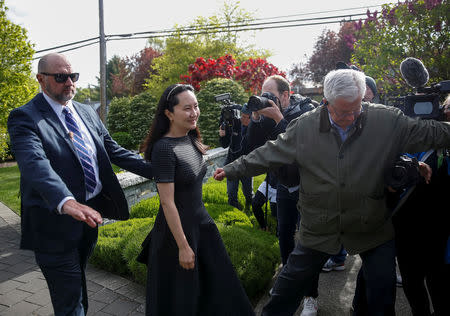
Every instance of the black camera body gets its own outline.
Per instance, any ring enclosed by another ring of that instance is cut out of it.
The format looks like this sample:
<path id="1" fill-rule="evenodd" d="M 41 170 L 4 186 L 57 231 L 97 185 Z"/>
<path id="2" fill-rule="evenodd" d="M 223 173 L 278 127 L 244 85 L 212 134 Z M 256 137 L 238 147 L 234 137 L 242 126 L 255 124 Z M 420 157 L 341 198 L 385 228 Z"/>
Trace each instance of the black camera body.
<path id="1" fill-rule="evenodd" d="M 249 98 L 247 105 L 250 111 L 255 112 L 267 107 L 270 107 L 271 105 L 268 101 L 268 100 L 272 100 L 273 102 L 279 106 L 280 106 L 280 102 L 278 98 L 273 94 L 269 92 L 266 92 L 259 96 L 254 95 Z"/>
<path id="2" fill-rule="evenodd" d="M 405 115 L 412 117 L 418 117 L 422 119 L 444 120 L 443 107 L 439 104 L 440 96 L 450 92 L 450 80 L 446 80 L 429 87 L 421 87 L 417 88 L 417 92 L 422 94 L 409 95 L 396 98 L 393 105 L 403 111 Z"/>
<path id="3" fill-rule="evenodd" d="M 220 102 L 221 104 L 221 111 L 220 122 L 225 125 L 232 126 L 234 121 L 240 119 L 240 112 L 242 108 L 242 106 L 237 104 L 233 104 L 231 101 L 231 94 L 229 93 L 225 93 L 223 94 L 217 95 L 214 97 L 216 102 Z"/>
<path id="4" fill-rule="evenodd" d="M 419 170 L 419 164 L 417 158 L 414 157 L 412 158 L 406 155 L 401 155 L 395 162 L 393 166 L 389 168 L 386 174 L 386 184 L 392 188 L 397 191 L 402 190 L 417 184 L 420 181 L 421 177 Z"/>

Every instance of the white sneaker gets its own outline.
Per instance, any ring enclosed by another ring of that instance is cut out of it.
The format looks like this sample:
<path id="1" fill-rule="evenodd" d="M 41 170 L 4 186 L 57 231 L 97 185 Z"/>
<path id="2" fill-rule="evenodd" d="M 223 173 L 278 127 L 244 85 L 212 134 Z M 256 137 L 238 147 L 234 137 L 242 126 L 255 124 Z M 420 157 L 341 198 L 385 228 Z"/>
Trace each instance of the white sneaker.
<path id="1" fill-rule="evenodd" d="M 300 316 L 316 316 L 317 314 L 318 308 L 318 304 L 317 299 L 316 299 L 312 297 L 305 297 L 304 300 L 304 306 L 302 312 Z"/>

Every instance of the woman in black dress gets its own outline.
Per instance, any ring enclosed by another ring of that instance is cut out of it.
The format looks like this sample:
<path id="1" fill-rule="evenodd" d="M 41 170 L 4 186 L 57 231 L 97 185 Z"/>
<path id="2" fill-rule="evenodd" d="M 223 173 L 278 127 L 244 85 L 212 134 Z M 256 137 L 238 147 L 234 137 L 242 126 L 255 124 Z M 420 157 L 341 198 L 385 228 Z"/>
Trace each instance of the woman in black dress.
<path id="1" fill-rule="evenodd" d="M 178 84 L 169 86 L 161 96 L 153 123 L 142 148 L 147 160 L 151 160 L 160 199 L 160 208 L 150 235 L 147 284 L 146 315 L 158 316 L 163 315 L 200 315 L 204 316 L 213 315 L 235 316 L 240 315 L 254 315 L 252 307 L 235 272 L 216 226 L 204 207 L 202 199 L 202 181 L 206 171 L 203 155 L 207 148 L 202 144 L 197 124 L 200 112 L 192 86 Z"/>

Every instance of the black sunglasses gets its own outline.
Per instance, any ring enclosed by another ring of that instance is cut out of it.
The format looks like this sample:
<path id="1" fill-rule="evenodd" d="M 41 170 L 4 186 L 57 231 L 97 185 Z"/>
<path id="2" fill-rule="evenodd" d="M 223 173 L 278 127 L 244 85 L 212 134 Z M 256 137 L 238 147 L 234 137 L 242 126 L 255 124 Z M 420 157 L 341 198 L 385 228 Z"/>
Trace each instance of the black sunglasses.
<path id="1" fill-rule="evenodd" d="M 48 76 L 53 76 L 56 82 L 59 83 L 65 83 L 70 76 L 71 81 L 74 82 L 78 81 L 79 77 L 79 73 L 64 74 L 62 73 L 50 74 L 52 73 L 41 72 L 41 74 Z"/>

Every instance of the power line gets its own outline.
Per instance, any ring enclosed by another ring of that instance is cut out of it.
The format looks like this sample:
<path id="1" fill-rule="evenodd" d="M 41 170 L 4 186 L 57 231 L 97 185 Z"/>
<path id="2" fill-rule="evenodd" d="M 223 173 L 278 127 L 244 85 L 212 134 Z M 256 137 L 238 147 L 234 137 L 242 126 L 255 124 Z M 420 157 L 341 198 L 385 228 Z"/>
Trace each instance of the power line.
<path id="1" fill-rule="evenodd" d="M 188 36 L 211 33 L 238 32 L 295 27 L 330 24 L 345 22 L 345 20 L 336 20 L 319 22 L 303 23 L 297 23 L 300 22 L 336 19 L 347 18 L 351 19 L 355 17 L 366 15 L 366 13 L 349 13 L 349 14 L 299 19 L 294 19 L 268 22 L 250 23 L 239 22 L 227 24 L 222 24 L 218 25 L 208 24 L 201 28 L 193 27 L 184 27 L 176 29 L 169 29 L 157 31 L 149 31 L 124 34 L 114 34 L 105 36 L 107 41 L 120 40 L 142 39 L 149 38 L 166 38 L 178 34 L 184 36 Z M 58 52 L 60 53 L 69 51 L 96 44 L 99 42 L 99 36 L 87 39 L 78 41 L 36 51 L 36 54 L 82 43 L 94 41 L 90 43 L 66 49 Z M 296 16 L 302 16 L 314 14 L 320 14 L 332 12 L 338 12 L 364 8 L 369 8 L 367 7 L 354 8 L 334 10 L 322 11 L 318 12 L 266 18 L 251 20 L 254 21 L 263 21 L 272 19 Z M 150 34 L 147 36 L 139 36 L 139 35 Z M 36 57 L 32 59 L 37 59 L 41 57 Z M 379 7 L 377 6 L 369 6 L 372 7 Z"/>

